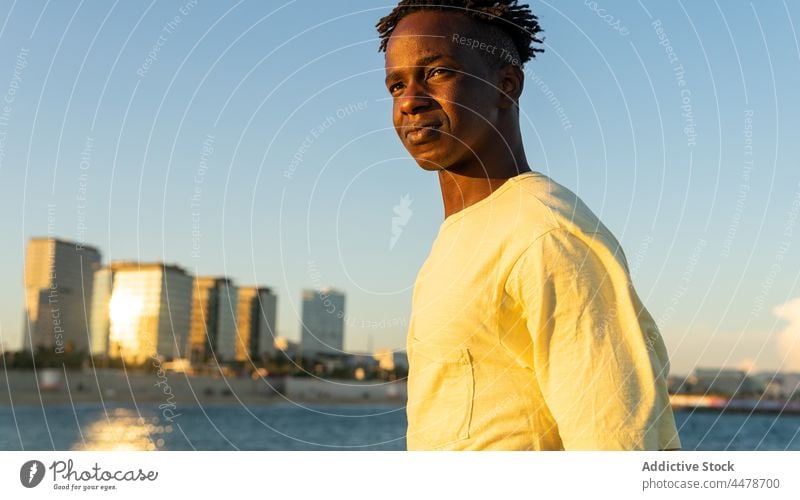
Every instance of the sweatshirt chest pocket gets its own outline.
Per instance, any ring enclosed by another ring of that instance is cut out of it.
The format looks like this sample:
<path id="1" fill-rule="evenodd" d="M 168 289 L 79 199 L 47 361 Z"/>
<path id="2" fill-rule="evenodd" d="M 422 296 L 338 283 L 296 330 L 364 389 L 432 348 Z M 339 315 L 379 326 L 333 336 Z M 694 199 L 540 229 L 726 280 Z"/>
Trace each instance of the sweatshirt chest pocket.
<path id="1" fill-rule="evenodd" d="M 435 449 L 469 438 L 474 396 L 474 379 L 471 355 L 468 349 L 437 346 L 414 339 L 412 347 L 408 383 L 408 405 L 407 410 L 409 425 L 407 440 L 409 450 Z"/>

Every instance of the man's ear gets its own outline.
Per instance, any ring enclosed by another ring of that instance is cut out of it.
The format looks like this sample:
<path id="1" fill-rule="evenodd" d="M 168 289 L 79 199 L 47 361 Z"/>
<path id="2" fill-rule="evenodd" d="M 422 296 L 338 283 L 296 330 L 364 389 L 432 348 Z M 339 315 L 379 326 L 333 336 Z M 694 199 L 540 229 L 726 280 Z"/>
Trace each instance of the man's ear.
<path id="1" fill-rule="evenodd" d="M 507 64 L 498 71 L 498 87 L 500 91 L 499 104 L 500 109 L 507 109 L 518 104 L 524 85 L 524 74 L 518 66 L 511 64 Z"/>

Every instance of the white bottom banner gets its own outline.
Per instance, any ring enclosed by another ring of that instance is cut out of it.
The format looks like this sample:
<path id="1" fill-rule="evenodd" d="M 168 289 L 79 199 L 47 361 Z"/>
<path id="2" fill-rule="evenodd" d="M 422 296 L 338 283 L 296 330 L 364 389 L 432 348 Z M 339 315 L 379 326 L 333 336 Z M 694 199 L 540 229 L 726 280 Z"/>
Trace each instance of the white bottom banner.
<path id="1" fill-rule="evenodd" d="M 204 500 L 233 495 L 259 495 L 264 497 L 346 499 L 373 497 L 378 499 L 491 498 L 506 494 L 527 498 L 570 497 L 581 495 L 604 498 L 800 498 L 800 454 L 794 452 L 378 452 L 30 452 L 0 452 L 1 498 L 145 498 L 150 495 L 165 496 L 199 492 Z"/>

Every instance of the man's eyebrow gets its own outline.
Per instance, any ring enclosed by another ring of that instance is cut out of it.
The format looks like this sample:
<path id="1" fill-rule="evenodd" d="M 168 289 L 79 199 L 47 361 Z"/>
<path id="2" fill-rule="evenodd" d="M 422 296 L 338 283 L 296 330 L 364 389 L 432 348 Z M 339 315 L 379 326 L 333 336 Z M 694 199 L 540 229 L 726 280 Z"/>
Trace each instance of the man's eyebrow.
<path id="1" fill-rule="evenodd" d="M 448 57 L 442 54 L 431 54 L 426 56 L 425 56 L 418 60 L 415 65 L 410 67 L 425 67 L 431 63 L 443 58 Z M 384 82 L 388 85 L 390 81 L 395 80 L 402 71 L 403 70 L 398 69 L 394 69 L 388 72 Z"/>

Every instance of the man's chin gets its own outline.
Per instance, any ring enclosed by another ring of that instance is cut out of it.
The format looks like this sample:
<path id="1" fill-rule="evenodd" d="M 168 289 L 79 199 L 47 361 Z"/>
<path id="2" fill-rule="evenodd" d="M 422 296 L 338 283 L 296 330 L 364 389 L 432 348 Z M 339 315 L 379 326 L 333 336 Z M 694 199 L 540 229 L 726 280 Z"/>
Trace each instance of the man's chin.
<path id="1" fill-rule="evenodd" d="M 446 170 L 453 163 L 449 156 L 432 154 L 432 151 L 427 151 L 424 153 L 410 152 L 412 157 L 421 168 L 427 171 L 435 171 Z"/>
<path id="2" fill-rule="evenodd" d="M 447 166 L 437 162 L 421 158 L 415 158 L 415 160 L 420 167 L 424 170 L 429 171 L 435 171 L 446 170 Z"/>
<path id="3" fill-rule="evenodd" d="M 421 168 L 427 171 L 435 171 L 450 170 L 454 165 L 462 164 L 466 160 L 472 157 L 472 152 L 463 147 L 460 143 L 453 141 L 438 141 L 410 147 L 406 144 L 406 150 Z"/>

